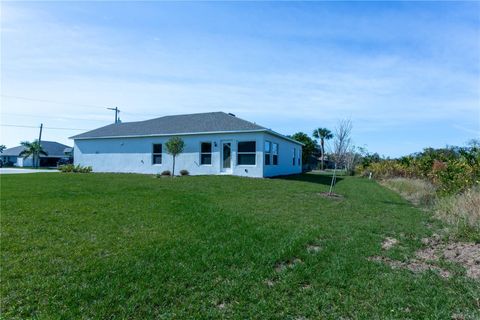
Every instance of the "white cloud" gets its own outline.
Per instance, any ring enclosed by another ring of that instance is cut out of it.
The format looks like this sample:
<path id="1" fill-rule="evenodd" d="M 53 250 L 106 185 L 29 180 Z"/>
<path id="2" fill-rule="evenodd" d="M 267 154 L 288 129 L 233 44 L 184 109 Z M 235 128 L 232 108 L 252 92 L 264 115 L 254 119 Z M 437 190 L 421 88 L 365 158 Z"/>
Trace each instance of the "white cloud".
<path id="1" fill-rule="evenodd" d="M 458 25 L 448 22 L 449 33 L 442 37 L 443 30 L 435 31 L 439 24 L 430 17 L 426 23 L 412 19 L 401 33 L 399 29 L 405 17 L 388 14 L 372 23 L 362 18 L 357 21 L 360 30 L 354 30 L 349 23 L 343 28 L 284 28 L 281 22 L 257 32 L 248 27 L 246 31 L 235 30 L 234 36 L 219 32 L 202 33 L 192 30 L 193 35 L 142 34 L 95 25 L 69 23 L 59 20 L 51 13 L 10 4 L 2 6 L 2 94 L 101 107 L 93 108 L 1 98 L 2 123 L 30 124 L 44 121 L 52 126 L 93 127 L 109 123 L 113 116 L 101 106 L 118 106 L 122 110 L 121 117 L 124 121 L 148 118 L 154 115 L 224 110 L 288 134 L 300 130 L 308 132 L 316 126 L 333 126 L 338 118 L 352 118 L 359 138 L 364 134 L 381 133 L 388 129 L 452 120 L 463 128 L 475 127 L 480 113 L 479 70 L 478 60 L 472 60 L 472 56 L 479 54 L 480 46 L 471 38 L 479 33 L 466 25 Z M 12 144 L 29 138 L 22 129 L 6 129 L 2 127 L 2 143 Z M 394 49 L 359 50 L 354 43 L 343 46 L 335 41 L 344 40 L 370 42 L 376 47 L 394 46 Z M 431 47 L 445 51 L 423 52 L 426 56 L 414 56 L 415 46 L 427 38 Z M 52 132 L 52 137 L 65 142 L 70 132 Z M 438 44 L 446 39 L 452 40 L 452 46 Z M 468 49 L 464 56 L 457 56 L 460 49 Z M 473 63 L 469 69 L 460 67 L 467 62 Z M 24 118 L 7 114 L 27 114 Z M 385 31 L 377 28 L 381 25 L 388 25 Z M 409 42 L 407 46 L 399 48 L 403 42 Z M 323 24 L 336 19 L 334 15 Z"/>

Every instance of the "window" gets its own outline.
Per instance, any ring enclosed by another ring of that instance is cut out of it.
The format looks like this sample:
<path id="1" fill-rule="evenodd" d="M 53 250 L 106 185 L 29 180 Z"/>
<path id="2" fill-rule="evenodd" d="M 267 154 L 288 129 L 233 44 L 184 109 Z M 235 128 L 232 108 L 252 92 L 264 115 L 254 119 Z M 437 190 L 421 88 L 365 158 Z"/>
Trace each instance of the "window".
<path id="1" fill-rule="evenodd" d="M 162 162 L 162 144 L 153 144 L 152 159 L 152 164 L 161 164 Z"/>
<path id="2" fill-rule="evenodd" d="M 298 160 L 298 164 L 300 167 L 301 163 L 301 153 L 299 150 Z"/>
<path id="3" fill-rule="evenodd" d="M 274 165 L 278 165 L 278 145 L 277 143 L 273 143 L 272 154 L 273 152 L 272 159 L 272 164 Z"/>
<path id="4" fill-rule="evenodd" d="M 245 142 L 238 142 L 237 159 L 237 164 L 240 165 L 255 165 L 256 163 L 256 142 L 254 141 L 247 141 Z"/>
<path id="5" fill-rule="evenodd" d="M 267 141 L 265 141 L 264 152 L 264 164 L 266 165 L 270 165 L 271 163 L 271 142 Z"/>
<path id="6" fill-rule="evenodd" d="M 293 152 L 292 165 L 295 166 L 296 160 L 296 148 L 293 148 Z"/>
<path id="7" fill-rule="evenodd" d="M 210 142 L 204 142 L 202 143 L 201 144 L 201 148 L 200 161 L 201 165 L 211 165 L 212 163 L 212 143 Z"/>

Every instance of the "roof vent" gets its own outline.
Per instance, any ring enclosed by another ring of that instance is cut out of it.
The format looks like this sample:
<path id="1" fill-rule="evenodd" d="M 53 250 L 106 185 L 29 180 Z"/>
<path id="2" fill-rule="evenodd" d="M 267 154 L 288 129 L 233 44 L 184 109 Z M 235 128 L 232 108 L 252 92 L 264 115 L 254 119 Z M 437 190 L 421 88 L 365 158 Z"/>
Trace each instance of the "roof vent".
<path id="1" fill-rule="evenodd" d="M 235 117 L 236 117 L 236 115 L 232 113 L 228 113 L 228 115 Z"/>

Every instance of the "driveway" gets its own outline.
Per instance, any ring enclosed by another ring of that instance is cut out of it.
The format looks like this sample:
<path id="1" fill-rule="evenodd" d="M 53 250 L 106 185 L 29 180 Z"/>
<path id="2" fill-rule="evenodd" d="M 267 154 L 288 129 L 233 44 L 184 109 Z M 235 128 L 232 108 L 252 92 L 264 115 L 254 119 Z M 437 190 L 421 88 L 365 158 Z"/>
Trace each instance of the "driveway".
<path id="1" fill-rule="evenodd" d="M 34 173 L 47 172 L 51 173 L 54 172 L 58 172 L 58 170 L 54 170 L 38 169 L 28 169 L 10 168 L 0 168 L 0 174 L 21 174 Z"/>

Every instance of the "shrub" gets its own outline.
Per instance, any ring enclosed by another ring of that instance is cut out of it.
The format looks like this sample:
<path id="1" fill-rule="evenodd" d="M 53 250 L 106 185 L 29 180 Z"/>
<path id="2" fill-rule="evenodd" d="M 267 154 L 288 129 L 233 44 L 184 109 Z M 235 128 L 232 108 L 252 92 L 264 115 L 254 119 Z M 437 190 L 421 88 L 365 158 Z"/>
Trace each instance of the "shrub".
<path id="1" fill-rule="evenodd" d="M 184 169 L 182 169 L 181 171 L 180 169 L 180 174 L 181 176 L 185 176 L 189 175 L 189 171 Z"/>
<path id="2" fill-rule="evenodd" d="M 480 184 L 480 150 L 476 147 L 465 148 L 453 147 L 438 149 L 427 148 L 423 152 L 401 158 L 397 160 L 386 160 L 369 163 L 365 168 L 357 167 L 358 172 L 364 176 L 369 176 L 370 172 L 375 179 L 386 179 L 398 177 L 407 178 L 418 178 L 427 180 L 436 186 L 437 190 L 440 195 L 450 195 L 463 192 L 475 186 Z"/>
<path id="3" fill-rule="evenodd" d="M 363 175 L 368 176 L 371 171 L 373 177 L 377 179 L 382 179 L 398 177 L 408 178 L 409 177 L 415 177 L 415 174 L 412 169 L 404 165 L 397 161 L 393 160 L 386 160 L 381 162 L 373 163 L 368 167 L 364 170 Z"/>
<path id="4" fill-rule="evenodd" d="M 59 169 L 60 171 L 65 173 L 74 172 L 74 170 L 75 166 L 72 164 L 65 164 L 67 165 L 63 165 L 59 166 Z"/>
<path id="5" fill-rule="evenodd" d="M 79 165 L 78 164 L 75 170 L 75 172 L 82 173 L 88 173 L 92 172 L 92 167 L 90 166 L 85 166 L 83 167 Z"/>
<path id="6" fill-rule="evenodd" d="M 66 164 L 68 165 L 63 165 L 59 167 L 59 169 L 61 172 L 68 173 L 88 173 L 92 172 L 92 167 L 90 166 L 83 166 L 79 165 L 75 166 L 72 164 Z"/>
<path id="7" fill-rule="evenodd" d="M 166 171 L 161 172 L 161 176 L 171 176 L 171 172 L 168 170 L 164 170 Z"/>

